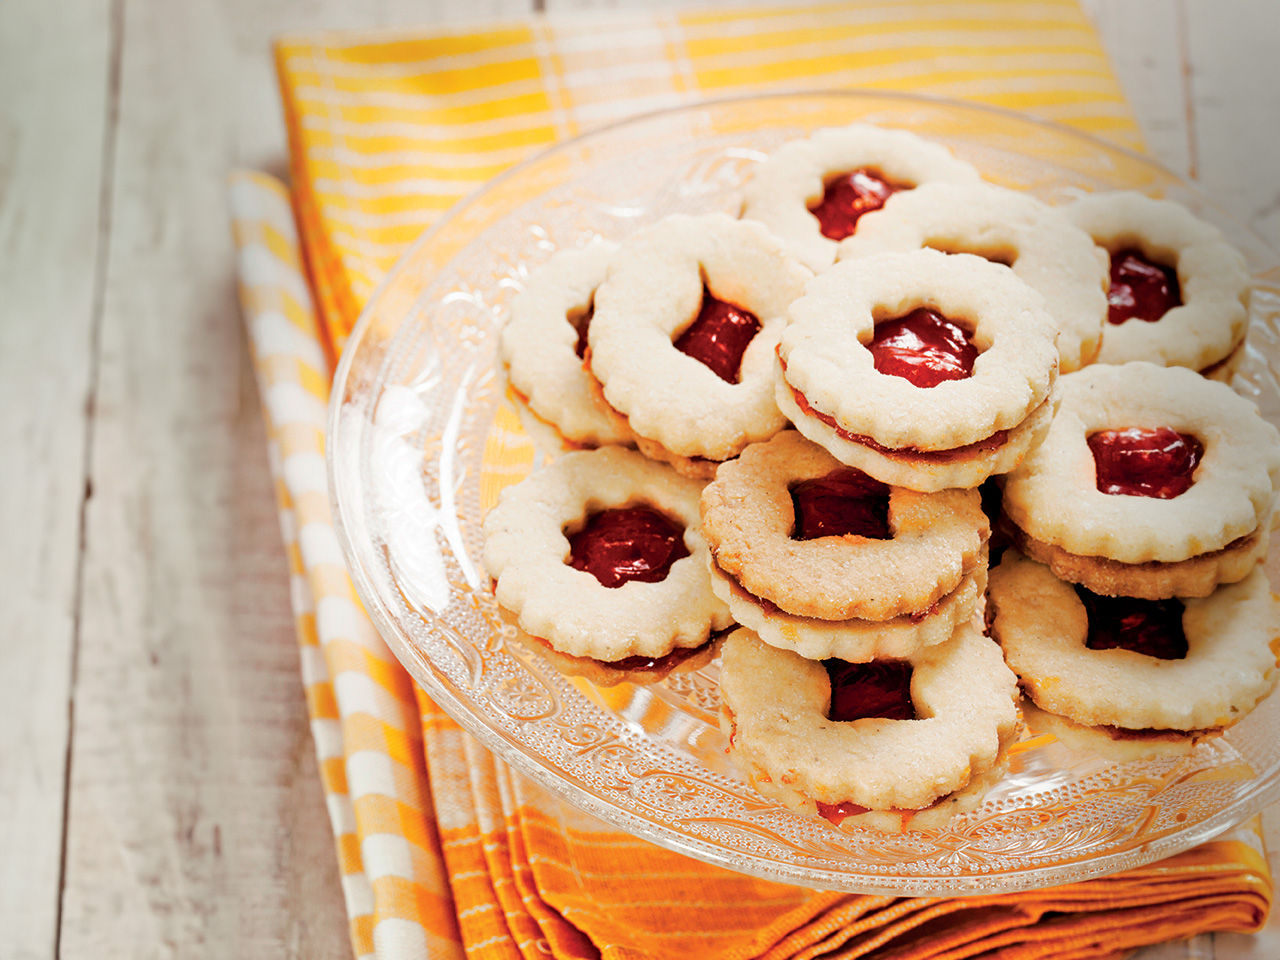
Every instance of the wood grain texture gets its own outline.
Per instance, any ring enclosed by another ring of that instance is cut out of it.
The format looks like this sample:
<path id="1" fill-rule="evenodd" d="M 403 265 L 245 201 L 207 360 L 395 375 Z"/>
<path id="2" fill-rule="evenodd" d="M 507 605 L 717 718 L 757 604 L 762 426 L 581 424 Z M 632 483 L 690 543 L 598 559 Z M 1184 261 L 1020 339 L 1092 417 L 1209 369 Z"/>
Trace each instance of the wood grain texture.
<path id="1" fill-rule="evenodd" d="M 0 90 L 7 91 L 0 118 L 0 289 L 5 293 L 0 333 L 0 446 L 4 453 L 0 498 L 0 565 L 6 633 L 0 640 L 0 899 L 0 955 L 23 959 L 50 956 L 56 938 L 70 693 L 75 627 L 81 503 L 85 493 L 84 457 L 92 364 L 96 265 L 99 257 L 100 205 L 105 122 L 108 114 L 110 32 L 103 4 L 78 1 L 54 6 L 37 0 L 8 0 L 0 5 Z"/>
<path id="2" fill-rule="evenodd" d="M 384 3 L 358 10 L 335 0 L 321 3 L 124 0 L 112 230 L 104 286 L 100 361 L 83 564 L 83 625 L 73 734 L 60 954 L 67 958 L 134 957 L 337 958 L 351 955 L 334 853 L 303 703 L 288 591 L 258 399 L 241 332 L 225 198 L 225 174 L 235 164 L 285 156 L 268 50 L 271 35 L 287 29 L 386 25 L 462 9 L 460 4 Z M 496 12 L 495 4 L 481 4 L 472 13 Z"/>
<path id="3" fill-rule="evenodd" d="M 1180 3 L 1167 0 L 1127 0 L 1123 3 L 1091 0 L 1084 5 L 1092 17 L 1126 95 L 1140 124 L 1148 152 L 1169 169 L 1183 176 L 1188 175 L 1192 167 L 1191 134 L 1188 128 L 1186 77 L 1183 68 L 1183 42 Z"/>
<path id="4" fill-rule="evenodd" d="M 103 4 L 7 0 L 0 4 L 0 89 L 21 91 L 0 119 L 0 281 L 9 309 L 0 326 L 0 441 L 28 468 L 6 471 L 0 489 L 0 566 L 18 628 L 0 646 L 0 711 L 18 735 L 0 742 L 0 919 L 7 928 L 0 956 L 49 957 L 55 946 L 69 679 L 76 622 L 81 623 L 62 896 L 61 955 L 68 958 L 131 957 L 339 958 L 350 955 L 331 837 L 307 727 L 263 431 L 236 307 L 223 178 L 235 163 L 282 170 L 284 142 L 268 44 L 275 32 L 475 20 L 521 14 L 536 6 L 523 0 L 383 0 L 360 6 L 337 0 L 118 0 L 124 14 L 114 35 Z M 1278 79 L 1272 0 L 1232 3 L 1230 16 L 1204 0 L 1087 0 L 1156 156 L 1180 173 L 1196 166 L 1205 184 L 1274 242 L 1280 238 L 1280 199 L 1275 170 Z M 1280 943 L 1274 922 L 1260 937 L 1208 937 L 1144 950 L 1134 960 L 1275 960 Z M 103 250 L 98 245 L 99 181 L 113 164 L 106 207 L 113 212 Z M 85 514 L 82 602 L 76 604 L 80 504 L 87 479 L 93 490 Z M 545 0 L 549 11 L 638 5 L 636 0 Z M 107 108 L 112 50 L 121 63 L 118 114 Z M 102 291 L 100 351 L 93 349 L 94 286 Z M 1280 813 L 1266 816 L 1273 849 L 1280 848 Z M 83 401 L 97 383 L 92 419 Z"/>
<path id="5" fill-rule="evenodd" d="M 1182 0 L 1185 6 L 1186 56 L 1198 178 L 1224 206 L 1276 247 L 1280 247 L 1280 68 L 1280 6 L 1272 0 L 1251 0 L 1223 6 L 1200 0 Z"/>

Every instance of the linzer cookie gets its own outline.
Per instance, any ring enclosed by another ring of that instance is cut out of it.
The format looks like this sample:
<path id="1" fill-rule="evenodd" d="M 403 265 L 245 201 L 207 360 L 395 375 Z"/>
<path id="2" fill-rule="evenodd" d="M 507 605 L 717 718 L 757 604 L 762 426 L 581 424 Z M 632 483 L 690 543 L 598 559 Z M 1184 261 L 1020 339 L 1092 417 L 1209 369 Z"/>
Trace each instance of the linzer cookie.
<path id="1" fill-rule="evenodd" d="M 567 454 L 504 492 L 484 521 L 486 569 L 496 579 L 496 600 L 515 615 L 521 628 L 565 654 L 615 662 L 629 657 L 662 658 L 675 649 L 702 646 L 713 631 L 729 627 L 728 610 L 712 595 L 707 574 L 707 550 L 699 531 L 698 499 L 702 485 L 634 452 L 617 446 Z"/>
<path id="2" fill-rule="evenodd" d="M 917 648 L 946 640 L 957 624 L 971 616 L 980 593 L 989 528 L 976 491 L 956 489 L 927 494 L 886 485 L 842 464 L 794 431 L 783 431 L 767 442 L 750 445 L 738 459 L 722 465 L 702 496 L 703 533 L 710 550 L 713 589 L 740 622 L 752 626 L 769 643 L 817 660 L 833 656 L 852 661 L 914 653 Z"/>
<path id="3" fill-rule="evenodd" d="M 1101 596 L 1056 578 L 1048 568 L 1010 551 L 990 576 L 988 615 L 992 633 L 1028 695 L 1043 709 L 1085 726 L 1203 734 L 1229 726 L 1244 717 L 1274 685 L 1280 636 L 1279 611 L 1264 572 L 1258 566 L 1242 581 L 1222 587 L 1206 598 L 1152 600 Z"/>
<path id="4" fill-rule="evenodd" d="M 799 811 L 838 820 L 870 810 L 898 812 L 901 826 L 927 827 L 931 807 L 950 817 L 965 800 L 956 793 L 998 778 L 999 764 L 1019 729 L 1016 682 L 995 644 L 966 624 L 949 641 L 904 659 L 852 665 L 839 660 L 813 661 L 763 643 L 748 630 L 737 630 L 724 641 L 721 669 L 722 725 L 730 740 L 730 754 L 758 790 Z"/>
<path id="5" fill-rule="evenodd" d="M 1093 365 L 1059 380 L 1060 408 L 1045 440 L 1005 481 L 1003 507 L 1021 552 L 1051 567 L 1056 575 L 1097 593 L 1158 599 L 1174 596 L 1207 596 L 1220 583 L 1243 580 L 1265 554 L 1270 532 L 1276 480 L 1280 475 L 1280 433 L 1260 417 L 1250 401 L 1186 368 L 1132 362 L 1121 366 Z"/>
<path id="6" fill-rule="evenodd" d="M 745 187 L 743 217 L 764 222 L 812 271 L 822 271 L 834 261 L 838 242 L 853 234 L 862 215 L 880 208 L 890 196 L 933 181 L 976 183 L 980 176 L 972 166 L 954 156 L 946 147 L 901 130 L 857 124 L 846 127 L 819 130 L 807 139 L 786 143 L 761 164 Z"/>
<path id="7" fill-rule="evenodd" d="M 1070 372 L 1095 360 L 1102 341 L 1107 285 L 1107 257 L 1089 236 L 1058 211 L 1025 194 L 984 183 L 964 184 L 937 182 L 892 195 L 882 208 L 861 219 L 858 232 L 840 243 L 838 255 L 840 261 L 885 251 L 906 251 L 929 247 L 947 253 L 968 253 L 1009 266 L 1017 276 L 1042 295 L 1056 329 L 1061 372 Z"/>
<path id="8" fill-rule="evenodd" d="M 926 248 L 907 253 L 885 253 L 840 262 L 814 279 L 789 311 L 790 321 L 779 344 L 778 405 L 802 433 L 842 461 L 884 482 L 922 491 L 978 486 L 986 477 L 1011 470 L 1042 437 L 1053 415 L 1052 388 L 1058 372 L 1055 331 L 1042 297 L 1005 267 L 968 254 L 951 255 Z"/>
<path id="9" fill-rule="evenodd" d="M 1091 194 L 1061 209 L 1109 253 L 1110 291 L 1099 362 L 1115 364 L 1141 359 L 1165 366 L 1182 366 L 1228 381 L 1247 333 L 1248 267 L 1242 255 L 1226 241 L 1220 231 L 1173 201 L 1155 199 L 1133 192 Z"/>
<path id="10" fill-rule="evenodd" d="M 785 253 L 779 241 L 759 224 L 715 214 L 698 217 L 674 215 L 634 235 L 617 253 L 606 279 L 596 292 L 594 313 L 588 333 L 589 362 L 607 404 L 624 418 L 645 454 L 673 462 L 685 470 L 710 476 L 716 463 L 736 456 L 746 444 L 770 437 L 786 424 L 773 397 L 773 355 L 789 303 L 799 296 L 810 273 Z"/>
<path id="11" fill-rule="evenodd" d="M 502 331 L 501 352 L 509 367 L 510 380 L 536 414 L 555 425 L 565 437 L 574 442 L 596 445 L 629 442 L 629 434 L 600 408 L 593 395 L 591 379 L 583 364 L 596 289 L 602 281 L 617 245 L 602 239 L 582 249 L 560 251 L 530 277 L 526 288 L 513 299 L 508 322 Z"/>

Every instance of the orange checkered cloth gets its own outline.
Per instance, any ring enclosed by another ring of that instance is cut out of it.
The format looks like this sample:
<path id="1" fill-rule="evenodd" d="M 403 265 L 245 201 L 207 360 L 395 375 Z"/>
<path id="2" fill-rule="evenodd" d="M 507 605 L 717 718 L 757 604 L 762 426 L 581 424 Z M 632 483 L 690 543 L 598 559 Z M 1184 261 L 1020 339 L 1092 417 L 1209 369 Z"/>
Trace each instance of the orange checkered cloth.
<path id="1" fill-rule="evenodd" d="M 617 832 L 568 806 L 486 753 L 412 684 L 365 616 L 347 574 L 330 517 L 322 453 L 331 364 L 365 299 L 404 246 L 455 200 L 533 149 L 621 114 L 700 96 L 776 85 L 889 87 L 967 97 L 1030 110 L 1134 145 L 1134 125 L 1091 28 L 1068 0 L 1024 7 L 1009 0 L 909 0 L 897 4 L 842 3 L 813 8 L 532 20 L 475 29 L 375 36 L 337 35 L 285 40 L 277 51 L 292 149 L 294 194 L 261 173 L 234 174 L 231 191 L 242 300 L 268 428 L 310 716 L 337 846 L 355 954 L 361 958 L 702 957 L 746 958 L 873 957 L 877 960 L 1116 957 L 1135 946 L 1210 930 L 1256 931 L 1271 907 L 1271 880 L 1256 831 L 1249 829 L 1147 868 L 1049 890 L 962 899 L 897 898 L 812 891 L 729 873 Z"/>

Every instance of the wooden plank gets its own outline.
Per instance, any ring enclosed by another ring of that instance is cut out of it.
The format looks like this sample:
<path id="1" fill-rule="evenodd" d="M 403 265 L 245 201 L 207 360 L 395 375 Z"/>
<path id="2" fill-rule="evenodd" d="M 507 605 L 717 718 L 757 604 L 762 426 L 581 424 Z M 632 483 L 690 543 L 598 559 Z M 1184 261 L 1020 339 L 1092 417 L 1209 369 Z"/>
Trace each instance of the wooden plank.
<path id="1" fill-rule="evenodd" d="M 224 188 L 226 171 L 242 159 L 282 167 L 283 147 L 268 42 L 277 31 L 353 25 L 343 2 L 124 0 L 123 47 L 112 225 L 102 324 L 102 355 L 91 469 L 95 491 L 86 515 L 81 655 L 76 691 L 61 942 L 65 958 L 203 956 L 336 958 L 350 956 L 334 851 L 308 729 L 258 398 L 241 333 Z M 359 13 L 368 27 L 429 16 L 447 5 L 399 2 Z"/>
<path id="2" fill-rule="evenodd" d="M 1272 245 L 1280 250 L 1280 178 L 1276 171 L 1278 144 L 1276 124 L 1280 117 L 1280 58 L 1275 54 L 1280 40 L 1280 19 L 1274 0 L 1241 0 L 1226 7 L 1197 0 L 1183 0 L 1184 42 L 1192 146 L 1198 180 L 1215 199 Z M 1264 930 L 1256 936 L 1221 934 L 1212 937 L 1212 960 L 1273 960 L 1280 955 L 1280 924 L 1274 915 Z M 1272 871 L 1280 874 L 1280 809 L 1273 805 L 1262 816 Z M 1273 257 L 1272 265 L 1280 264 L 1280 257 Z"/>
<path id="3" fill-rule="evenodd" d="M 1276 174 L 1280 145 L 1277 129 L 1280 119 L 1280 10 L 1273 0 L 1240 0 L 1225 7 L 1197 0 L 1186 3 L 1186 42 L 1189 59 L 1188 77 L 1195 125 L 1194 140 L 1198 161 L 1198 177 L 1224 206 L 1280 249 L 1280 175 Z"/>
<path id="4" fill-rule="evenodd" d="M 1183 67 L 1183 42 L 1180 3 L 1171 3 L 1167 0 L 1127 0 L 1123 3 L 1088 0 L 1084 5 L 1092 17 L 1123 89 L 1139 121 L 1149 153 L 1171 170 L 1185 176 L 1192 168 L 1192 154 L 1188 121 L 1187 91 Z"/>
<path id="5" fill-rule="evenodd" d="M 0 125 L 0 290 L 4 290 L 4 320 L 0 322 L 0 444 L 5 464 L 0 489 L 0 567 L 6 635 L 0 651 L 0 849 L 0 920 L 6 957 L 51 957 L 56 944 L 68 724 L 74 640 L 81 502 L 85 494 L 86 415 L 93 361 L 95 281 L 99 256 L 100 197 L 112 33 L 103 3 L 81 2 L 52 5 L 37 0 L 8 0 L 0 6 L 0 88 L 8 93 Z"/>

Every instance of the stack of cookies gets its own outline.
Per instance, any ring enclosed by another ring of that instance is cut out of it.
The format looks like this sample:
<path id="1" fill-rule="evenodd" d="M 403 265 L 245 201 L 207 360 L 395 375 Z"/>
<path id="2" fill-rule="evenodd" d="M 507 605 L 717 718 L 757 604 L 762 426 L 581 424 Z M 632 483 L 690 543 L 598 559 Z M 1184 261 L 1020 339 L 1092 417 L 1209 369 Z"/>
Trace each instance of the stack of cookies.
<path id="1" fill-rule="evenodd" d="M 1046 440 L 1008 479 L 1004 491 L 1005 521 L 1015 545 L 992 574 L 987 615 L 991 628 L 1036 708 L 1038 723 L 1073 743 L 1083 743 L 1116 757 L 1145 752 L 1187 752 L 1196 741 L 1237 721 L 1271 690 L 1276 665 L 1275 604 L 1260 562 L 1266 553 L 1280 472 L 1280 435 L 1243 397 L 1187 368 L 1136 362 L 1120 365 L 1096 365 L 1062 379 L 1060 408 Z"/>
<path id="2" fill-rule="evenodd" d="M 742 217 L 673 215 L 623 240 L 555 254 L 514 301 L 501 345 L 514 388 L 569 441 L 600 449 L 570 453 L 507 492 L 485 520 L 486 560 L 500 604 L 570 670 L 597 663 L 606 682 L 650 680 L 721 654 L 722 716 L 732 756 L 759 790 L 802 812 L 884 829 L 928 828 L 975 804 L 1002 775 L 1020 726 L 1019 681 L 1038 725 L 1105 744 L 1178 749 L 1237 720 L 1273 685 L 1276 611 L 1259 562 L 1266 550 L 1280 465 L 1280 435 L 1243 399 L 1200 374 L 1227 377 L 1239 358 L 1246 324 L 1244 263 L 1215 230 L 1176 205 L 1131 194 L 1096 194 L 1059 209 L 987 183 L 945 148 L 904 132 L 857 125 L 782 146 L 747 183 Z M 1016 545 L 992 574 L 985 637 L 981 625 L 991 532 L 978 490 L 983 483 L 1005 502 L 1000 530 Z"/>

